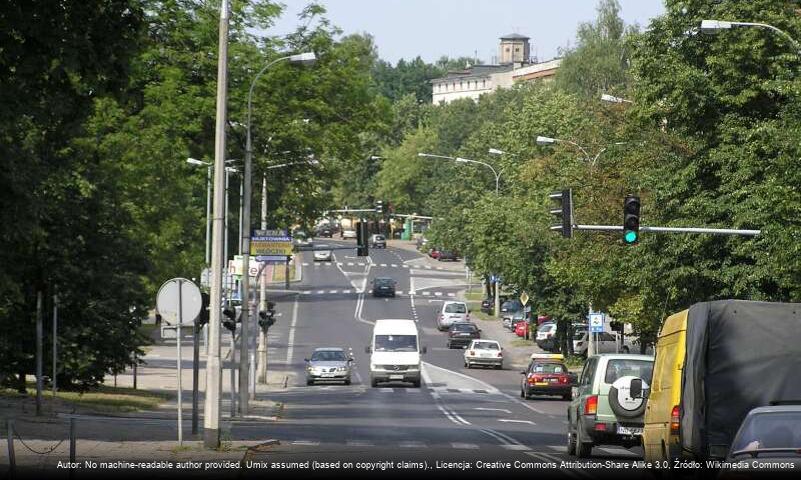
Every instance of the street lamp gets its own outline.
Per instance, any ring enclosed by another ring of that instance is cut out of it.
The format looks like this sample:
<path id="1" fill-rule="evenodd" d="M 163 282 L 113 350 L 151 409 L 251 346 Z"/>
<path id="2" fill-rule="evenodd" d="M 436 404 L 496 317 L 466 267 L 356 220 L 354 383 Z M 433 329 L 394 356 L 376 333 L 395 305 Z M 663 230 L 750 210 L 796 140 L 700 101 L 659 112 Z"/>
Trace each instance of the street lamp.
<path id="1" fill-rule="evenodd" d="M 538 136 L 536 141 L 539 146 L 552 145 L 556 143 L 565 143 L 573 146 L 582 152 L 585 160 L 590 163 L 590 165 L 594 167 L 601 155 L 612 146 L 626 145 L 629 142 L 614 142 L 604 147 L 593 157 L 591 157 L 587 150 L 580 145 L 572 141 L 549 137 L 542 136 Z"/>
<path id="2" fill-rule="evenodd" d="M 211 219 L 211 198 L 212 190 L 211 186 L 212 178 L 212 170 L 213 166 L 210 162 L 206 162 L 199 160 L 189 157 L 191 158 L 187 158 L 187 163 L 198 166 L 207 166 L 207 195 L 206 218 L 206 234 L 205 257 L 205 264 L 207 268 L 210 266 L 210 259 L 211 251 L 210 253 Z"/>
<path id="3" fill-rule="evenodd" d="M 772 25 L 761 23 L 747 22 L 727 21 L 711 19 L 701 21 L 700 32 L 707 34 L 716 34 L 721 30 L 728 30 L 734 27 L 752 27 L 766 29 L 770 30 L 789 40 L 798 53 L 801 54 L 801 47 L 797 41 L 788 33 Z"/>
<path id="4" fill-rule="evenodd" d="M 240 356 L 240 370 L 239 374 L 240 394 L 240 413 L 245 416 L 248 412 L 249 391 L 248 384 L 249 377 L 248 358 L 248 338 L 251 313 L 249 297 L 250 223 L 251 201 L 252 153 L 252 97 L 257 81 L 264 72 L 273 65 L 282 61 L 305 65 L 310 65 L 316 62 L 317 58 L 314 52 L 306 52 L 286 56 L 276 59 L 264 66 L 254 77 L 249 88 L 247 106 L 246 151 L 244 171 L 244 202 L 243 215 L 247 223 L 243 229 L 241 240 L 243 248 L 242 253 L 242 269 L 244 280 L 242 287 L 243 312 L 242 319 L 242 331 L 241 335 L 242 349 Z"/>
<path id="5" fill-rule="evenodd" d="M 498 171 L 493 167 L 489 164 L 484 162 L 475 160 L 458 157 L 454 157 L 446 156 L 424 153 L 418 153 L 418 157 L 429 158 L 434 158 L 441 159 L 452 160 L 458 163 L 470 163 L 482 165 L 490 169 L 495 177 L 496 188 L 495 190 L 497 196 L 499 193 L 499 182 L 502 171 Z"/>

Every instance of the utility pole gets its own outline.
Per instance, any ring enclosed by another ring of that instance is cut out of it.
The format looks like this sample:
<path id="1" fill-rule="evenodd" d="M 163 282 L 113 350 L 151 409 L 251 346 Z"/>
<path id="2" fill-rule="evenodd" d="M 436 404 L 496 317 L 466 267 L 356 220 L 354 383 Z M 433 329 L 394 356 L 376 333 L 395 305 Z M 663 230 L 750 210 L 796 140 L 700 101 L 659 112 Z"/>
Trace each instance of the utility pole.
<path id="1" fill-rule="evenodd" d="M 53 400 L 55 401 L 57 389 L 57 349 L 58 339 L 57 334 L 58 330 L 57 326 L 58 318 L 58 298 L 57 293 L 54 293 L 53 298 L 53 321 L 52 362 L 52 384 Z"/>
<path id="2" fill-rule="evenodd" d="M 266 330 L 260 327 L 258 351 L 257 374 L 257 381 L 262 384 L 267 384 L 267 335 Z M 262 174 L 262 181 L 261 216 L 261 222 L 260 226 L 262 230 L 267 230 L 267 185 L 266 174 Z M 262 270 L 260 277 L 260 297 L 259 312 L 267 310 L 267 302 L 266 293 L 267 281 L 265 272 Z"/>
<path id="3" fill-rule="evenodd" d="M 224 199 L 223 192 L 225 168 L 226 139 L 225 131 L 227 112 L 227 63 L 228 23 L 229 19 L 228 8 L 228 0 L 222 0 L 220 12 L 216 128 L 215 137 L 214 202 L 210 305 L 209 338 L 209 350 L 206 363 L 206 373 L 207 377 L 204 414 L 204 444 L 206 448 L 218 448 L 220 444 L 220 431 L 219 427 L 221 378 L 220 357 L 220 330 L 221 318 L 223 253 L 221 249 L 224 213 Z"/>
<path id="4" fill-rule="evenodd" d="M 36 322 L 36 416 L 42 415 L 43 364 L 43 295 L 41 290 L 37 291 Z"/>

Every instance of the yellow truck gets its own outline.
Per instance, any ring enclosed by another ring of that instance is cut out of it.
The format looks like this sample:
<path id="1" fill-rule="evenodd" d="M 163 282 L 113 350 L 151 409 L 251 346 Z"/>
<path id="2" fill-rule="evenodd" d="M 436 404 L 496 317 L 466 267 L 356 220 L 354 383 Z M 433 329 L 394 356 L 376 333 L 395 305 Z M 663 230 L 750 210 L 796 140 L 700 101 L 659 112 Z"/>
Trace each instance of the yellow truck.
<path id="1" fill-rule="evenodd" d="M 641 395 L 647 398 L 642 439 L 645 459 L 650 462 L 686 459 L 701 461 L 725 457 L 741 423 L 751 409 L 777 402 L 801 399 L 801 304 L 744 301 L 740 300 L 723 300 L 695 304 L 688 309 L 670 316 L 664 321 L 657 340 L 653 375 L 650 387 L 642 392 L 640 385 L 632 385 L 632 396 Z"/>

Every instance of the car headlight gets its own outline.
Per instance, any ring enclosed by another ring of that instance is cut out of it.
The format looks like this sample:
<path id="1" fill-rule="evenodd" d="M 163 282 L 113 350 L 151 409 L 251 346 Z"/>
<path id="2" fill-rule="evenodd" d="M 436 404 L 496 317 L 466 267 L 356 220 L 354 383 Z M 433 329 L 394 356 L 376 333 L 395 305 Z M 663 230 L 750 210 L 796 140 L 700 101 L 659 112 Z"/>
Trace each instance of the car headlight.
<path id="1" fill-rule="evenodd" d="M 338 366 L 337 371 L 342 372 L 343 372 L 347 371 L 347 367 L 339 367 Z"/>

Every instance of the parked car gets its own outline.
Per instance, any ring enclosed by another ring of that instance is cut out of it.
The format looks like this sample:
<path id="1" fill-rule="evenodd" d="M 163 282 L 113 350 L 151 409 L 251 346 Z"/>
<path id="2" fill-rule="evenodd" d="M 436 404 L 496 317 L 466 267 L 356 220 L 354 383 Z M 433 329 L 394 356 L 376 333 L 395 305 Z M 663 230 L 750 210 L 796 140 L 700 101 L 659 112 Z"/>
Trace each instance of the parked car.
<path id="1" fill-rule="evenodd" d="M 801 304 L 744 301 L 740 300 L 721 300 L 694 304 L 688 309 L 670 316 L 664 322 L 658 335 L 653 384 L 635 388 L 647 399 L 643 444 L 645 461 L 669 461 L 684 458 L 704 463 L 708 460 L 722 460 L 729 453 L 734 441 L 734 426 L 741 425 L 754 408 L 779 403 L 801 400 L 801 371 L 796 360 L 801 356 Z"/>
<path id="2" fill-rule="evenodd" d="M 332 261 L 332 250 L 315 250 L 313 256 L 314 261 L 328 261 L 328 262 Z M 327 245 L 320 245 L 321 247 L 325 247 Z"/>
<path id="3" fill-rule="evenodd" d="M 574 383 L 573 378 L 564 362 L 564 357 L 560 355 L 543 355 L 533 354 L 527 369 L 521 372 L 522 376 L 521 383 L 520 396 L 525 399 L 529 399 L 532 395 L 541 395 L 560 396 L 565 400 L 571 400 Z"/>
<path id="4" fill-rule="evenodd" d="M 453 323 L 460 322 L 469 322 L 469 311 L 466 304 L 464 302 L 454 301 L 444 301 L 440 311 L 436 319 L 438 329 L 442 331 L 448 329 Z"/>
<path id="5" fill-rule="evenodd" d="M 383 235 L 379 234 L 375 234 L 371 236 L 370 241 L 370 247 L 373 248 L 386 248 L 386 239 Z"/>
<path id="6" fill-rule="evenodd" d="M 517 299 L 511 299 L 501 302 L 501 314 L 509 314 L 523 310 L 523 306 L 521 302 Z"/>
<path id="7" fill-rule="evenodd" d="M 629 347 L 622 348 L 618 343 L 618 336 L 610 332 L 601 332 L 596 334 L 596 349 L 595 353 L 629 353 Z M 574 331 L 573 340 L 573 350 L 576 355 L 586 355 L 588 348 L 590 339 L 590 335 L 586 329 L 579 329 Z"/>
<path id="8" fill-rule="evenodd" d="M 341 348 L 326 347 L 315 349 L 310 359 L 305 359 L 306 365 L 306 385 L 312 385 L 318 381 L 342 381 L 346 385 L 350 385 L 351 381 L 351 374 L 353 359 Z"/>
<path id="9" fill-rule="evenodd" d="M 502 319 L 502 323 L 503 327 L 507 328 L 511 332 L 515 332 L 515 326 L 518 322 L 526 320 L 522 311 L 520 312 L 515 312 L 509 315 L 504 315 Z"/>
<path id="10" fill-rule="evenodd" d="M 754 408 L 747 414 L 736 434 L 724 462 L 727 471 L 722 473 L 721 478 L 728 478 L 727 474 L 729 470 L 732 478 L 740 478 L 738 474 L 747 473 L 754 468 L 750 461 L 757 459 L 764 464 L 783 464 L 781 468 L 759 468 L 760 473 L 775 473 L 801 469 L 801 434 L 801 403 L 789 402 Z M 744 467 L 741 462 L 746 462 Z"/>
<path id="11" fill-rule="evenodd" d="M 494 309 L 494 299 L 490 297 L 489 297 L 482 299 L 480 310 L 484 313 L 488 314 L 492 314 Z"/>
<path id="12" fill-rule="evenodd" d="M 292 239 L 295 246 L 313 246 L 313 238 L 304 231 L 300 230 L 296 230 L 292 235 Z"/>
<path id="13" fill-rule="evenodd" d="M 651 381 L 654 364 L 653 356 L 617 354 L 602 354 L 589 357 L 583 368 L 578 384 L 573 393 L 573 399 L 568 409 L 568 430 L 567 453 L 582 458 L 591 456 L 593 447 L 599 445 L 614 445 L 630 448 L 640 445 L 640 439 L 643 431 L 646 402 L 644 398 L 632 398 L 631 391 L 632 382 L 636 380 L 646 388 Z"/>
<path id="14" fill-rule="evenodd" d="M 514 333 L 519 337 L 525 337 L 527 331 L 529 327 L 529 323 L 524 319 L 519 319 L 514 324 Z"/>
<path id="15" fill-rule="evenodd" d="M 458 260 L 458 256 L 456 252 L 452 250 L 441 250 L 438 255 L 437 258 L 438 261 L 442 261 L 447 260 L 452 261 L 456 261 Z"/>
<path id="16" fill-rule="evenodd" d="M 378 277 L 372 280 L 372 293 L 373 297 L 396 297 L 396 282 L 394 279 L 386 277 Z"/>
<path id="17" fill-rule="evenodd" d="M 552 322 L 553 323 L 544 323 L 538 327 L 535 339 L 537 345 L 544 350 L 549 351 L 556 349 L 556 340 L 557 324 Z"/>
<path id="18" fill-rule="evenodd" d="M 465 350 L 464 355 L 464 366 L 469 369 L 476 365 L 493 367 L 499 369 L 503 369 L 503 355 L 502 348 L 498 342 L 493 340 L 472 340 Z"/>
<path id="19" fill-rule="evenodd" d="M 448 337 L 447 344 L 448 348 L 465 348 L 475 339 L 480 339 L 480 334 L 481 330 L 475 324 L 467 322 L 458 322 L 451 325 L 448 330 Z"/>
<path id="20" fill-rule="evenodd" d="M 357 233 L 355 230 L 351 229 L 344 229 L 342 232 L 342 238 L 345 239 L 356 239 L 357 237 Z"/>

